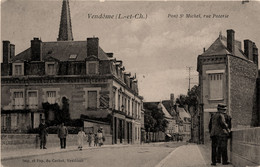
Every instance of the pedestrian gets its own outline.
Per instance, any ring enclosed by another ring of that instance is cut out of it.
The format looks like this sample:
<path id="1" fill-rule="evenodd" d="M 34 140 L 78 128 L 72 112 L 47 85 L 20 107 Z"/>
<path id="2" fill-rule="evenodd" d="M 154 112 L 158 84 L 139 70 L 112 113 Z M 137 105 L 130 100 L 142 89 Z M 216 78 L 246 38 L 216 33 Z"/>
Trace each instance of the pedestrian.
<path id="1" fill-rule="evenodd" d="M 92 145 L 93 140 L 94 142 L 94 136 L 92 132 L 89 132 L 88 137 L 88 139 L 89 147 L 93 146 Z"/>
<path id="2" fill-rule="evenodd" d="M 40 149 L 47 149 L 46 146 L 47 138 L 48 134 L 47 131 L 47 127 L 45 123 L 45 120 L 43 119 L 41 119 L 41 122 L 39 126 L 39 131 L 40 145 Z"/>
<path id="3" fill-rule="evenodd" d="M 82 150 L 84 143 L 84 137 L 86 137 L 86 136 L 85 132 L 84 132 L 82 127 L 81 127 L 79 132 L 78 133 L 78 149 L 81 150 Z"/>
<path id="4" fill-rule="evenodd" d="M 64 125 L 64 123 L 61 123 L 60 127 L 58 129 L 58 136 L 60 139 L 60 143 L 61 149 L 65 149 L 66 147 L 66 138 L 68 134 L 67 126 L 66 128 Z"/>
<path id="5" fill-rule="evenodd" d="M 229 162 L 227 160 L 227 143 L 228 133 L 231 131 L 228 129 L 228 125 L 226 122 L 225 118 L 224 113 L 226 110 L 226 105 L 224 104 L 218 104 L 218 112 L 215 113 L 210 120 L 209 127 L 210 136 L 212 141 L 212 149 L 211 158 L 212 162 L 211 164 L 212 166 L 216 166 L 217 160 L 217 156 L 219 153 L 222 157 L 222 164 L 225 165 L 229 164 Z"/>
<path id="6" fill-rule="evenodd" d="M 98 139 L 98 143 L 101 148 L 101 145 L 103 145 L 103 133 L 102 128 L 99 128 L 98 131 L 97 135 Z"/>
<path id="7" fill-rule="evenodd" d="M 98 144 L 98 139 L 97 134 L 95 134 L 94 139 L 94 146 L 97 146 Z"/>
<path id="8" fill-rule="evenodd" d="M 232 128 L 231 119 L 232 119 L 231 116 L 228 115 L 226 111 L 223 112 L 223 113 L 225 120 L 226 124 L 227 122 L 228 128 L 228 132 L 227 136 L 225 135 L 223 140 L 223 136 L 221 139 L 222 143 L 219 144 L 217 150 L 217 163 L 221 163 L 221 158 L 222 156 L 222 161 L 225 162 L 229 161 L 228 160 L 228 158 L 227 153 L 225 155 L 225 152 L 227 152 L 227 146 L 228 140 L 229 137 L 230 139 L 231 135 L 231 126 Z M 224 155 L 222 155 L 223 151 L 222 150 L 224 149 Z M 226 156 L 226 158 L 223 158 L 223 156 Z M 226 159 L 225 161 L 223 160 Z M 222 146 L 223 144 L 223 148 Z"/>

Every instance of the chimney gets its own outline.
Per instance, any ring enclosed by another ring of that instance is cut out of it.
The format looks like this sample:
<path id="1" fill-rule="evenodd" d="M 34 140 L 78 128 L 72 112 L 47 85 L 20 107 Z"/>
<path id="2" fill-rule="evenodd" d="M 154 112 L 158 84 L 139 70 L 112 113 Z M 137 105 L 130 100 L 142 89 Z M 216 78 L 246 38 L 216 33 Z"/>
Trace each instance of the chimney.
<path id="1" fill-rule="evenodd" d="M 10 44 L 10 59 L 12 59 L 15 55 L 15 45 L 14 44 Z"/>
<path id="2" fill-rule="evenodd" d="M 3 63 L 6 64 L 10 62 L 10 41 L 3 41 Z"/>
<path id="3" fill-rule="evenodd" d="M 235 31 L 231 29 L 229 30 L 227 30 L 227 49 L 232 53 L 230 54 L 234 54 L 235 44 Z"/>
<path id="4" fill-rule="evenodd" d="M 175 102 L 174 95 L 172 92 L 170 95 L 170 100 L 173 107 L 174 104 L 174 100 Z"/>
<path id="5" fill-rule="evenodd" d="M 42 59 L 42 41 L 38 38 L 33 38 L 35 39 L 31 40 L 31 61 L 41 61 Z"/>
<path id="6" fill-rule="evenodd" d="M 246 56 L 249 60 L 253 61 L 253 42 L 249 40 L 244 40 L 244 52 Z"/>
<path id="7" fill-rule="evenodd" d="M 99 38 L 94 37 L 92 38 L 87 38 L 87 54 L 88 58 L 90 56 L 94 56 L 98 58 L 99 42 Z"/>
<path id="8" fill-rule="evenodd" d="M 109 58 L 113 58 L 113 53 L 106 53 Z"/>
<path id="9" fill-rule="evenodd" d="M 255 44 L 254 42 L 253 45 L 253 61 L 256 65 L 257 63 L 257 68 L 258 66 L 258 49 Z"/>

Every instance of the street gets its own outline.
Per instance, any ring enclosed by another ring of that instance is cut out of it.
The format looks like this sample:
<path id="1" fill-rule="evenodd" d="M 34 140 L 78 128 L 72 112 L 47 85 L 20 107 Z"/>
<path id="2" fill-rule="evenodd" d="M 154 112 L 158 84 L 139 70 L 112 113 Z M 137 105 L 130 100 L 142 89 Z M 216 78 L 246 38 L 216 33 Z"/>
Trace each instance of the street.
<path id="1" fill-rule="evenodd" d="M 92 148 L 81 151 L 72 151 L 57 153 L 50 154 L 38 156 L 34 156 L 23 158 L 6 160 L 2 161 L 2 165 L 6 167 L 13 167 L 20 166 L 33 167 L 37 166 L 44 167 L 56 167 L 62 166 L 64 167 L 71 166 L 98 167 L 106 167 L 110 166 L 117 167 L 150 167 L 155 166 L 161 162 L 164 158 L 179 146 L 187 144 L 185 143 L 177 143 L 169 142 L 171 143 L 147 144 L 139 146 L 116 147 L 104 148 Z"/>

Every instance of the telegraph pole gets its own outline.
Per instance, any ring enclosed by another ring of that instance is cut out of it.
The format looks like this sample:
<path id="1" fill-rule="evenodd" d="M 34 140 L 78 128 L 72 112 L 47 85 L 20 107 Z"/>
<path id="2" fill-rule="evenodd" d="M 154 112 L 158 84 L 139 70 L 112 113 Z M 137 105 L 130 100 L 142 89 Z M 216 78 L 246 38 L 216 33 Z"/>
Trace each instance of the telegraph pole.
<path id="1" fill-rule="evenodd" d="M 188 71 L 189 75 L 188 80 L 188 91 L 190 91 L 191 82 L 192 81 L 190 80 L 194 78 L 191 78 L 191 74 L 192 67 L 190 66 L 189 66 L 187 67 L 186 67 Z"/>

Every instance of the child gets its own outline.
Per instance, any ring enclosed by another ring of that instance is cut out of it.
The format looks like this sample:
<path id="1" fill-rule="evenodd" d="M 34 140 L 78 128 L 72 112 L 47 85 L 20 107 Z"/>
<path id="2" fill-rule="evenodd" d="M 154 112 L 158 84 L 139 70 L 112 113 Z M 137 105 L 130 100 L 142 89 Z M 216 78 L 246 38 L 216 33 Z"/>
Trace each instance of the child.
<path id="1" fill-rule="evenodd" d="M 98 144 L 98 137 L 96 133 L 95 135 L 94 142 L 94 146 L 97 146 Z"/>
<path id="2" fill-rule="evenodd" d="M 81 150 L 82 150 L 83 145 L 84 137 L 86 137 L 86 135 L 84 131 L 83 132 L 83 128 L 80 128 L 80 131 L 78 133 L 78 149 Z"/>
<path id="3" fill-rule="evenodd" d="M 94 141 L 94 136 L 91 131 L 90 133 L 89 131 L 88 137 L 89 147 L 93 146 L 92 145 L 92 141 Z"/>

